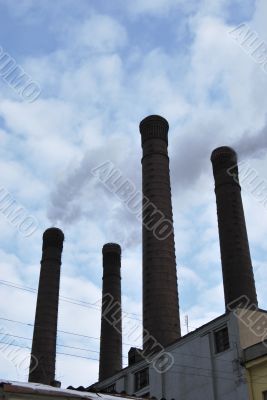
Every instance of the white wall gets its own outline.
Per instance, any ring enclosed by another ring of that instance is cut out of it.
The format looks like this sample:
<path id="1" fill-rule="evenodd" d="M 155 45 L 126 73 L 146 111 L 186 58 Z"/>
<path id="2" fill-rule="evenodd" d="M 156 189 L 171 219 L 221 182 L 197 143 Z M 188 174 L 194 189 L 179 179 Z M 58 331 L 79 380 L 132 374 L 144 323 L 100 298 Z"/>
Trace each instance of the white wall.
<path id="1" fill-rule="evenodd" d="M 180 400 L 249 400 L 248 389 L 245 378 L 245 370 L 240 365 L 241 350 L 240 346 L 239 329 L 238 319 L 232 312 L 215 320 L 193 332 L 185 336 L 179 341 L 166 349 L 173 355 L 175 363 L 168 371 L 163 374 L 156 371 L 150 363 L 149 367 L 150 385 L 140 391 L 136 392 L 137 397 L 149 391 L 151 397 Z M 131 396 L 134 392 L 134 376 L 135 372 L 145 367 L 145 362 L 141 362 L 125 369 L 120 373 L 106 381 L 99 384 L 98 388 L 102 388 L 113 382 L 117 381 L 116 390 L 119 392 L 124 390 Z M 216 355 L 214 345 L 214 331 L 227 324 L 229 334 L 230 348 Z M 125 385 L 125 379 L 119 378 L 122 373 L 127 375 L 127 385 Z M 122 390 L 122 382 L 124 382 L 124 387 Z"/>

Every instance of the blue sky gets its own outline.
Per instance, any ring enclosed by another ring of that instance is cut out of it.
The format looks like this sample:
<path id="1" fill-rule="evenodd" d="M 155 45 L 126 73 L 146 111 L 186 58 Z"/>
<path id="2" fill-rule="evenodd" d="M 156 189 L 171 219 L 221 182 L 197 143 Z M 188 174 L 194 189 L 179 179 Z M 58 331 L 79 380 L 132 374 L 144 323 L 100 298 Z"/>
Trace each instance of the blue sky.
<path id="1" fill-rule="evenodd" d="M 169 142 L 178 280 L 182 329 L 185 334 L 184 316 L 188 315 L 191 330 L 224 312 L 222 281 L 212 170 L 209 159 L 212 150 L 219 145 L 230 145 L 257 170 L 262 180 L 267 180 L 266 138 L 267 74 L 229 35 L 230 30 L 243 23 L 256 32 L 259 38 L 267 43 L 266 22 L 267 6 L 265 1 L 193 0 L 111 0 L 107 1 L 59 0 L 0 0 L 0 46 L 14 58 L 41 88 L 41 95 L 34 103 L 27 103 L 1 79 L 0 84 L 0 154 L 1 186 L 7 189 L 16 201 L 38 220 L 38 230 L 26 239 L 0 212 L 0 279 L 15 283 L 20 289 L 0 283 L 0 317 L 33 324 L 34 320 L 36 293 L 24 290 L 26 286 L 37 289 L 42 232 L 53 224 L 63 229 L 65 236 L 60 295 L 93 304 L 100 299 L 102 277 L 101 250 L 104 243 L 116 240 L 123 247 L 122 266 L 123 309 L 136 319 L 141 319 L 141 227 L 139 221 L 127 211 L 117 197 L 105 189 L 90 173 L 91 169 L 108 160 L 121 170 L 124 178 L 132 181 L 137 189 L 141 190 L 141 146 L 138 124 L 146 116 L 155 112 L 168 119 L 170 125 Z M 100 324 L 100 310 L 71 303 L 61 300 L 59 312 L 59 330 L 90 336 L 82 337 L 59 332 L 58 352 L 72 355 L 57 354 L 57 377 L 64 385 L 88 385 L 97 379 Z M 267 210 L 244 188 L 243 199 L 260 306 L 266 309 L 267 259 Z M 17 338 L 19 346 L 31 347 L 32 326 L 0 319 L 0 330 L 28 339 Z M 3 378 L 27 380 L 27 369 L 17 368 L 4 354 L 0 354 L 0 374 Z M 78 350 L 69 347 L 81 347 L 88 350 Z M 127 357 L 128 344 L 123 347 Z"/>

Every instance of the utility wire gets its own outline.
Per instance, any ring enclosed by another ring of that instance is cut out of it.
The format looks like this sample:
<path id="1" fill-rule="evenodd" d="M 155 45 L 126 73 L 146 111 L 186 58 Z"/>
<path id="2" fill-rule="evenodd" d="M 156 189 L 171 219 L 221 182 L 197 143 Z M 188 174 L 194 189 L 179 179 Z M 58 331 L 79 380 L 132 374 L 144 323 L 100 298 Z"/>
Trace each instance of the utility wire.
<path id="1" fill-rule="evenodd" d="M 57 352 L 57 354 L 61 354 L 70 356 L 79 358 L 83 358 L 91 360 L 99 361 L 99 359 L 95 359 L 90 357 L 81 356 L 67 353 L 59 352 Z M 2 341 L 0 341 L 0 343 L 20 348 L 24 348 L 30 350 L 31 350 L 31 348 L 27 346 L 17 345 L 19 344 L 10 343 Z"/>
<path id="2" fill-rule="evenodd" d="M 185 368 L 198 369 L 207 371 L 211 371 L 212 372 L 213 370 L 209 368 L 199 367 L 195 367 L 190 365 L 176 364 L 174 365 L 177 367 Z M 57 346 L 68 348 L 85 351 L 93 352 L 99 354 L 99 351 L 91 350 L 87 348 L 80 348 L 78 347 L 65 345 L 57 344 Z M 21 336 L 9 334 L 5 334 L 5 336 L 15 337 L 18 338 L 26 340 L 31 340 L 31 339 L 26 337 L 26 338 Z M 217 370 L 218 371 L 219 371 L 226 374 L 232 374 L 232 372 L 229 372 Z M 198 357 L 205 358 L 209 358 L 209 359 L 211 358 L 207 357 L 195 356 Z M 122 357 L 127 359 L 129 357 L 124 356 Z M 57 352 L 57 354 L 62 354 L 64 353 Z M 172 367 L 171 370 L 173 372 L 175 371 Z M 188 354 L 188 356 L 193 356 L 192 354 Z M 229 361 L 228 361 L 227 362 L 231 364 L 233 363 Z M 179 353 L 180 355 L 184 353 Z M 180 371 L 177 371 L 176 369 L 176 371 L 180 373 Z M 222 361 L 224 360 L 219 360 Z"/>
<path id="3" fill-rule="evenodd" d="M 21 286 L 23 285 L 18 285 L 12 282 L 3 280 L 0 280 L 0 284 L 18 289 L 26 291 L 33 293 L 37 293 L 37 290 L 32 288 Z M 64 301 L 66 301 L 74 304 L 83 306 L 87 308 L 96 307 L 93 303 L 90 303 L 66 297 L 60 296 L 59 297 Z M 100 338 L 76 333 L 62 330 L 58 330 L 59 333 L 67 334 L 75 336 L 87 338 L 96 340 L 100 340 Z M 0 317 L 0 320 L 5 320 L 9 322 L 17 323 L 33 327 L 34 325 L 32 324 L 23 322 L 2 317 Z M 178 353 L 181 355 L 202 358 L 211 359 L 211 357 L 203 356 L 198 355 L 194 354 Z M 124 343 L 121 344 L 128 346 L 136 347 L 136 344 Z M 231 363 L 231 361 L 227 360 L 219 360 L 223 362 Z M 134 320 L 141 321 L 134 318 L 128 317 L 126 317 Z M 79 349 L 82 350 L 90 351 L 92 350 L 86 349 Z M 63 347 L 67 347 L 71 348 L 70 346 L 65 346 Z M 84 305 L 82 304 L 77 304 L 80 303 L 84 303 Z M 72 302 L 73 299 L 76 302 Z M 134 314 L 135 313 L 128 313 L 130 314 Z M 57 345 L 60 346 L 64 346 L 62 345 Z M 193 327 L 196 329 L 198 328 Z M 27 339 L 28 341 L 28 338 L 24 338 Z M 99 310 L 99 308 L 96 309 Z"/>
<path id="4" fill-rule="evenodd" d="M 83 348 L 72 346 L 65 345 L 61 344 L 57 344 L 57 346 L 62 347 L 73 349 L 84 351 L 93 352 L 99 354 L 100 352 L 95 350 L 91 350 L 87 348 Z M 8 333 L 4 333 L 4 336 L 7 336 L 21 339 L 26 340 L 32 341 L 32 339 L 27 337 L 17 336 L 19 335 L 13 335 Z M 128 357 L 124 356 L 123 357 L 128 359 Z"/>
<path id="5" fill-rule="evenodd" d="M 61 333 L 75 336 L 92 339 L 100 341 L 99 340 L 101 339 L 99 337 L 95 337 L 68 331 L 62 330 L 58 330 L 59 333 Z M 198 355 L 196 354 L 179 352 L 179 356 L 180 355 L 187 357 L 198 358 L 211 359 L 211 357 Z M 16 323 L 32 327 L 34 327 L 34 325 L 30 323 L 27 323 L 16 320 L 0 317 L 0 320 L 8 321 L 9 322 Z M 132 344 L 123 342 L 122 344 L 128 346 L 132 347 L 136 347 L 136 344 Z M 220 362 L 223 362 L 232 364 L 232 362 L 228 360 L 220 359 Z"/>
<path id="6" fill-rule="evenodd" d="M 98 307 L 96 304 L 77 299 L 67 297 L 63 296 L 59 296 L 59 299 L 68 303 L 69 303 L 85 307 L 86 308 L 92 308 L 96 310 L 97 311 L 101 311 L 101 307 Z M 21 290 L 32 293 L 36 293 L 37 289 L 32 288 L 24 286 L 19 284 L 4 280 L 0 280 L 0 285 L 11 287 L 15 289 Z M 140 316 L 140 314 L 131 313 L 129 312 L 125 312 L 126 316 L 124 317 L 127 318 L 135 320 L 142 322 L 142 320 L 128 316 L 129 315 L 127 314 Z"/>
<path id="7" fill-rule="evenodd" d="M 87 335 L 77 333 L 73 332 L 71 332 L 63 330 L 57 330 L 57 332 L 65 334 L 67 334 L 80 337 L 92 339 L 97 340 L 99 341 L 100 339 L 99 337 L 95 337 Z M 27 323 L 16 320 L 6 318 L 2 317 L 0 317 L 0 320 L 3 320 L 9 322 L 21 324 L 27 326 L 34 327 L 34 325 L 30 323 Z M 132 346 L 132 347 L 136 346 L 136 344 L 124 343 L 125 342 L 121 343 L 128 346 Z"/>
<path id="8" fill-rule="evenodd" d="M 191 373 L 193 372 L 187 373 L 183 371 L 172 371 L 171 368 L 168 372 L 176 375 L 180 374 L 188 376 L 194 375 L 196 376 L 200 376 L 210 378 L 214 377 L 215 379 L 219 379 L 236 382 L 237 379 L 241 379 L 244 377 L 240 376 L 234 376 L 233 378 L 223 377 L 217 374 L 215 369 L 214 373 L 213 373 L 206 375 L 205 375 L 198 373 Z M 262 376 L 254 375 L 258 379 L 264 379 L 264 382 L 261 383 L 266 385 L 267 374 L 266 376 Z M 251 379 L 252 382 L 256 382 L 259 383 L 261 382 L 256 381 L 256 379 Z M 217 372 L 223 373 L 227 373 L 224 371 L 217 370 Z M 194 367 L 188 366 L 186 367 L 191 368 L 193 368 Z M 205 370 L 204 367 L 203 370 Z"/>
<path id="9" fill-rule="evenodd" d="M 168 372 L 176 375 L 180 374 L 188 376 L 193 376 L 191 375 L 210 378 L 214 377 L 220 379 L 230 381 L 236 381 L 237 377 L 229 378 L 228 377 L 216 376 L 216 373 L 212 373 L 209 375 L 197 373 L 187 373 L 183 371 L 177 371 L 179 370 L 173 371 L 171 368 Z M 91 358 L 93 357 L 88 357 L 77 355 L 61 352 L 57 352 L 57 354 L 73 357 L 78 358 L 86 359 L 95 361 L 99 361 L 99 359 Z M 207 370 L 208 372 L 213 371 L 209 369 L 194 367 L 186 365 L 182 365 L 176 364 L 176 366 L 183 368 L 187 367 L 190 368 L 199 369 L 203 371 Z M 0 341 L 0 343 L 15 347 L 24 348 L 31 350 L 28 346 L 23 346 L 15 344 L 11 344 L 3 341 Z M 266 383 L 266 376 L 253 375 L 256 376 L 254 377 L 265 379 L 265 385 Z M 217 372 L 226 373 L 228 372 L 222 371 L 221 371 L 217 370 Z"/>

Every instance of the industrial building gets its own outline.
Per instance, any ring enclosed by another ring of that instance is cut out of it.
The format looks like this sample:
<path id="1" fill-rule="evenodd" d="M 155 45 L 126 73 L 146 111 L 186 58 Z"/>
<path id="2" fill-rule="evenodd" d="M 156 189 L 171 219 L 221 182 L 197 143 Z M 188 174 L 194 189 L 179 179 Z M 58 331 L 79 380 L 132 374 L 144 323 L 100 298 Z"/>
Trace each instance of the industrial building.
<path id="1" fill-rule="evenodd" d="M 140 127 L 143 151 L 142 165 L 143 181 L 143 195 L 152 200 L 155 207 L 153 211 L 143 206 L 143 350 L 132 348 L 129 353 L 129 366 L 92 386 L 95 390 L 113 392 L 123 392 L 132 395 L 161 399 L 206 400 L 226 399 L 231 400 L 243 400 L 247 399 L 260 400 L 267 398 L 266 350 L 267 345 L 264 341 L 267 334 L 267 312 L 258 308 L 258 304 L 241 195 L 241 189 L 238 177 L 238 166 L 237 155 L 232 148 L 225 146 L 215 149 L 211 155 L 215 187 L 225 303 L 225 314 L 186 335 L 181 338 L 179 319 L 179 306 L 177 288 L 174 241 L 173 233 L 162 241 L 147 222 L 150 210 L 150 221 L 155 222 L 155 210 L 159 210 L 172 221 L 171 191 L 169 174 L 168 141 L 168 122 L 159 116 L 150 116 L 141 122 Z M 256 358 L 254 348 L 259 349 Z"/>
<path id="2" fill-rule="evenodd" d="M 130 348 L 127 368 L 122 368 L 121 258 L 120 244 L 108 243 L 103 246 L 103 287 L 100 348 L 99 381 L 87 388 L 82 388 L 88 399 L 92 393 L 106 393 L 103 398 L 110 398 L 107 393 L 170 400 L 248 400 L 267 400 L 267 312 L 259 308 L 258 304 L 238 174 L 237 155 L 232 148 L 225 146 L 215 149 L 210 156 L 214 175 L 225 304 L 225 313 L 186 335 L 181 337 L 172 206 L 168 150 L 168 122 L 160 116 L 153 115 L 144 119 L 140 124 L 141 142 L 143 151 L 142 164 L 142 185 L 143 201 L 142 205 L 143 291 L 143 349 Z M 43 384 L 58 388 L 59 384 L 55 379 L 56 344 L 58 305 L 61 259 L 64 237 L 63 232 L 57 228 L 49 228 L 43 235 L 43 250 L 32 349 L 32 363 L 30 367 L 29 382 L 39 383 L 42 390 Z M 2 387 L 2 393 L 13 388 L 6 383 Z M 80 387 L 76 392 L 70 386 L 70 397 L 75 393 L 79 397 Z M 27 395 L 35 387 L 29 384 Z M 64 397 L 66 392 L 59 394 L 61 389 L 55 389 L 59 395 Z M 36 358 L 39 364 L 33 363 Z"/>
<path id="3" fill-rule="evenodd" d="M 125 393 L 142 397 L 154 397 L 158 399 L 165 399 L 190 400 L 201 399 L 214 400 L 218 399 L 237 400 L 263 400 L 263 392 L 267 391 L 267 345 L 262 343 L 263 337 L 253 330 L 260 320 L 267 321 L 267 313 L 262 310 L 246 310 L 244 316 L 244 309 L 236 309 L 235 312 L 229 312 L 191 332 L 165 348 L 166 352 L 171 354 L 173 362 L 169 369 L 161 372 L 157 366 L 158 362 L 156 357 L 149 362 L 142 360 L 131 364 L 113 376 L 93 385 L 94 390 L 115 393 Z M 258 397 L 250 397 L 250 392 L 256 385 Z M 261 351 L 256 354 L 251 349 L 261 346 Z M 247 320 L 252 320 L 251 326 L 245 325 Z"/>

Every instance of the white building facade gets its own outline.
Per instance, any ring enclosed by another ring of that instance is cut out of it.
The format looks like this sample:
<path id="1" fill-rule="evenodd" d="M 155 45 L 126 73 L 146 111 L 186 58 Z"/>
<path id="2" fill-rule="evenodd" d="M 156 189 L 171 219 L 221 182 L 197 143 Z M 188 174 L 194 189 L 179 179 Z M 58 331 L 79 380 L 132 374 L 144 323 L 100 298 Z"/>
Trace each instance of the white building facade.
<path id="1" fill-rule="evenodd" d="M 173 364 L 169 369 L 162 373 L 155 366 L 155 362 L 142 360 L 131 365 L 109 378 L 92 386 L 95 390 L 100 391 L 123 393 L 140 397 L 153 397 L 157 399 L 176 400 L 246 400 L 250 398 L 244 359 L 244 350 L 249 347 L 264 340 L 266 334 L 267 320 L 267 313 L 263 309 L 258 311 L 239 309 L 234 312 L 230 312 L 219 317 L 183 337 L 165 349 L 173 358 Z"/>

